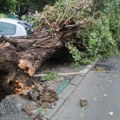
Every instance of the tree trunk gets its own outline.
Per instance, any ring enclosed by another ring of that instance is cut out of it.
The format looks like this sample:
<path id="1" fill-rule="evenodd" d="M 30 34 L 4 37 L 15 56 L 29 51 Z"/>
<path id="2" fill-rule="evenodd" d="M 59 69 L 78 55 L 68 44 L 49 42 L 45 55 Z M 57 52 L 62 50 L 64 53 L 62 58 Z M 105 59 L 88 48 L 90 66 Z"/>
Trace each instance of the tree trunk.
<path id="1" fill-rule="evenodd" d="M 32 36 L 28 36 L 30 37 L 25 39 L 15 38 L 14 39 L 8 38 L 3 38 L 5 37 L 0 38 L 0 80 L 2 88 L 3 88 L 8 91 L 8 85 L 13 81 L 20 81 L 28 86 L 31 85 L 31 81 L 30 80 L 34 74 L 36 70 L 40 67 L 42 63 L 52 55 L 58 48 L 65 47 L 65 42 L 71 39 L 72 40 L 74 39 L 75 41 L 75 33 L 77 26 L 72 20 L 64 20 L 60 22 L 52 24 L 48 24 L 46 28 L 43 24 L 43 26 L 37 30 L 36 29 L 36 33 Z"/>
<path id="2" fill-rule="evenodd" d="M 38 33 L 42 35 L 37 38 L 21 39 L 14 38 L 16 39 L 4 38 L 5 37 L 0 38 L 0 76 L 2 88 L 6 89 L 8 88 L 8 84 L 10 81 L 19 80 L 25 83 L 26 84 L 28 84 L 28 80 L 33 76 L 36 70 L 40 67 L 42 63 L 52 55 L 55 51 L 55 49 L 62 46 L 62 44 L 60 40 L 61 35 L 57 35 L 57 37 L 51 34 L 47 34 L 42 32 L 43 33 Z"/>

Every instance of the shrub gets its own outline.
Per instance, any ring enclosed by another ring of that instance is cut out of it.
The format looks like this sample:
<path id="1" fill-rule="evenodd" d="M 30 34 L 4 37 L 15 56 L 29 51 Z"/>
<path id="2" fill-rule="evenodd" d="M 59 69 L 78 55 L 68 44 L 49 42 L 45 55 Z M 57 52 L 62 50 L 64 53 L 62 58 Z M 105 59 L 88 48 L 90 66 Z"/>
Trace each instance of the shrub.
<path id="1" fill-rule="evenodd" d="M 60 20 L 64 18 L 68 18 L 68 19 L 72 18 L 76 23 L 83 23 L 83 27 L 79 26 L 78 30 L 76 34 L 77 38 L 83 43 L 86 49 L 87 50 L 81 51 L 79 51 L 75 45 L 73 44 L 75 43 L 69 43 L 68 46 L 69 52 L 72 56 L 76 64 L 83 63 L 88 63 L 92 60 L 98 57 L 101 58 L 107 58 L 117 54 L 118 52 L 118 46 L 120 46 L 120 11 L 119 6 L 120 8 L 120 4 L 119 0 L 114 0 L 116 1 L 110 0 L 99 0 L 99 4 L 97 0 L 93 0 L 93 4 L 94 4 L 92 7 L 92 2 L 87 2 L 87 0 L 84 3 L 83 1 L 84 6 L 88 6 L 86 7 L 82 7 L 82 5 L 80 1 L 76 0 L 69 0 L 69 2 L 65 2 L 64 0 L 58 0 L 58 1 L 55 5 L 55 10 L 49 20 L 53 21 L 57 20 L 56 21 Z M 77 12 L 75 11 L 78 9 L 79 9 Z"/>
<path id="2" fill-rule="evenodd" d="M 0 14 L 0 18 L 7 18 L 7 15 L 6 15 L 2 13 Z"/>
<path id="3" fill-rule="evenodd" d="M 54 80 L 58 78 L 58 74 L 55 72 L 46 72 L 46 74 L 40 78 L 40 81 L 49 81 Z"/>
<path id="4" fill-rule="evenodd" d="M 92 32 L 90 32 L 88 43 L 87 45 L 86 43 L 87 49 L 89 52 L 91 56 L 96 57 L 107 58 L 112 56 L 116 54 L 117 52 L 117 46 L 113 38 L 110 30 L 109 19 L 110 18 L 108 18 L 104 16 L 103 15 L 102 19 L 101 19 L 95 23 L 95 26 Z"/>

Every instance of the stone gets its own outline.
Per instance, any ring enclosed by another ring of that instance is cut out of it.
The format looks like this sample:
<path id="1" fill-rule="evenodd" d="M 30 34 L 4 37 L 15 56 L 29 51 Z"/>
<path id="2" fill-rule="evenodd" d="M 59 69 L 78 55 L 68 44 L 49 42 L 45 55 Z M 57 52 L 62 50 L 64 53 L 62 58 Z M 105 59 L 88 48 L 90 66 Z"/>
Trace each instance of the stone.
<path id="1" fill-rule="evenodd" d="M 30 91 L 29 94 L 32 100 L 35 100 L 33 101 L 37 100 L 37 99 L 39 95 L 37 91 Z"/>
<path id="2" fill-rule="evenodd" d="M 88 100 L 85 98 L 81 98 L 80 101 L 80 106 L 82 107 L 86 107 L 88 104 Z"/>
<path id="3" fill-rule="evenodd" d="M 37 84 L 36 83 L 35 87 L 38 92 L 42 92 L 43 91 L 43 87 L 41 85 Z"/>

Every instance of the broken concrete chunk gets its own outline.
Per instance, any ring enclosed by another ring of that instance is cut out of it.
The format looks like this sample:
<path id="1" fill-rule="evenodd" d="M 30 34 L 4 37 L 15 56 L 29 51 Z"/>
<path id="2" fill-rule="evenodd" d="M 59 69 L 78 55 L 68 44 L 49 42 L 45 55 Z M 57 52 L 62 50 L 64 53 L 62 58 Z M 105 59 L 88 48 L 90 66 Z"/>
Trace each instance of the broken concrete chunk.
<path id="1" fill-rule="evenodd" d="M 43 102 L 41 106 L 41 108 L 45 108 L 43 109 L 47 108 L 51 108 L 52 104 L 51 104 L 48 102 Z"/>
<path id="2" fill-rule="evenodd" d="M 32 100 L 35 100 L 33 101 L 37 100 L 37 99 L 39 95 L 37 91 L 30 91 L 29 94 Z"/>
<path id="3" fill-rule="evenodd" d="M 82 107 L 86 107 L 88 104 L 88 100 L 85 98 L 81 98 L 80 101 L 80 106 Z"/>
<path id="4" fill-rule="evenodd" d="M 41 85 L 37 84 L 36 83 L 35 87 L 38 92 L 42 92 L 43 91 L 43 87 Z"/>

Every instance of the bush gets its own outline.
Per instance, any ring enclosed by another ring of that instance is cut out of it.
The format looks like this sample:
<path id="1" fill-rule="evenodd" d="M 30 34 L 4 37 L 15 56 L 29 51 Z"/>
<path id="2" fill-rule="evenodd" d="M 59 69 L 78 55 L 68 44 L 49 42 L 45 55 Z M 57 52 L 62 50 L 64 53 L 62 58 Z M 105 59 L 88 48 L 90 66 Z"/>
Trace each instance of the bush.
<path id="1" fill-rule="evenodd" d="M 7 15 L 6 15 L 2 13 L 0 14 L 0 18 L 7 18 Z"/>
<path id="2" fill-rule="evenodd" d="M 106 58 L 110 57 L 116 54 L 117 52 L 117 46 L 113 38 L 110 30 L 109 20 L 110 19 L 105 16 L 102 16 L 102 19 L 101 19 L 95 23 L 95 26 L 92 32 L 90 32 L 89 37 L 88 44 L 86 44 L 88 52 L 89 52 L 91 56 L 95 57 Z"/>
<path id="3" fill-rule="evenodd" d="M 46 74 L 40 78 L 40 81 L 49 81 L 54 80 L 58 78 L 58 73 L 54 72 L 46 72 Z"/>
<path id="4" fill-rule="evenodd" d="M 114 39 L 117 44 L 117 45 L 119 48 L 120 50 L 120 0 L 99 0 L 101 4 L 99 4 L 99 8 L 103 8 L 102 9 L 98 9 L 96 6 L 96 12 L 98 12 L 98 11 L 105 14 L 106 16 L 109 20 L 109 28 L 112 34 L 112 38 Z M 98 0 L 93 0 L 94 2 L 96 1 L 96 4 Z"/>
<path id="5" fill-rule="evenodd" d="M 120 1 L 116 0 L 114 1 L 112 1 L 111 6 L 109 9 L 110 9 L 109 12 L 110 10 L 109 14 L 110 22 L 110 30 L 112 33 L 113 37 L 117 44 L 119 49 L 120 49 Z"/>
<path id="6" fill-rule="evenodd" d="M 88 63 L 92 60 L 98 58 L 96 57 L 103 58 L 107 58 L 117 54 L 118 52 L 118 46 L 120 47 L 120 1 L 118 0 L 99 0 L 95 0 L 88 2 L 87 0 L 81 4 L 81 2 L 77 0 L 69 0 L 69 2 L 65 2 L 64 0 L 58 0 L 55 5 L 54 7 L 55 9 L 52 15 L 48 16 L 48 20 L 51 22 L 56 21 L 58 21 L 64 18 L 72 19 L 77 23 L 81 25 L 82 22 L 82 28 L 80 25 L 76 34 L 77 38 L 83 43 L 86 50 L 82 51 L 79 51 L 75 45 L 74 47 L 74 43 L 69 43 L 67 47 L 68 47 L 69 51 L 73 58 L 76 64 L 83 63 Z"/>

